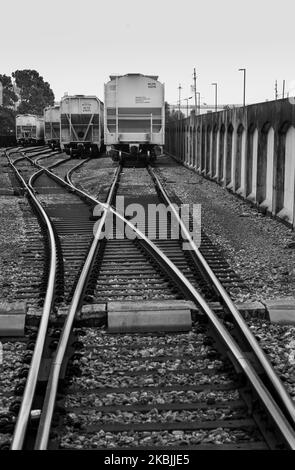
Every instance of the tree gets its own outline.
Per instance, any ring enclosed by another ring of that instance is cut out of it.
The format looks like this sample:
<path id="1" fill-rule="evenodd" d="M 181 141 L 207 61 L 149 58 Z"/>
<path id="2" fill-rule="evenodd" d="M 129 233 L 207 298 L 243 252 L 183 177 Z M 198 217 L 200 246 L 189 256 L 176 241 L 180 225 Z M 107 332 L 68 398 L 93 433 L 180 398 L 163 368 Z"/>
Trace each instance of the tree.
<path id="1" fill-rule="evenodd" d="M 11 78 L 11 77 L 4 75 L 6 74 L 2 75 L 0 73 L 0 82 L 2 83 L 3 87 L 3 107 L 7 108 L 8 107 L 13 107 L 15 102 L 17 102 L 18 98 L 14 91 L 13 84 Z"/>
<path id="2" fill-rule="evenodd" d="M 18 113 L 28 113 L 32 114 L 43 115 L 43 111 L 45 107 L 50 106 L 54 104 L 54 94 L 48 82 L 44 82 L 43 77 L 35 70 L 24 69 L 26 70 L 17 70 L 12 75 L 15 80 L 15 83 L 19 90 L 21 102 L 18 108 Z"/>
<path id="3" fill-rule="evenodd" d="M 170 106 L 166 101 L 165 104 L 165 121 L 167 126 L 170 122 L 172 122 L 176 121 L 180 119 L 184 119 L 184 115 L 180 110 L 180 114 L 179 115 L 179 110 L 175 110 L 173 107 L 171 112 L 170 110 Z"/>
<path id="4" fill-rule="evenodd" d="M 15 112 L 12 110 L 7 108 L 1 107 L 0 108 L 0 135 L 13 135 L 15 132 Z"/>

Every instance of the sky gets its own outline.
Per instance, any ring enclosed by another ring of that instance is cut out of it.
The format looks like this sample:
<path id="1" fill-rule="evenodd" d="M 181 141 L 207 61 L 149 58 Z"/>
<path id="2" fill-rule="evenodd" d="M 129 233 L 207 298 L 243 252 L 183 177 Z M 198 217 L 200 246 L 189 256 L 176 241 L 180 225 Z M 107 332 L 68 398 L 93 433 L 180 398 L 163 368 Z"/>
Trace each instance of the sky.
<path id="1" fill-rule="evenodd" d="M 218 83 L 218 102 L 223 104 L 242 103 L 243 95 L 243 74 L 238 68 L 247 68 L 246 95 L 246 104 L 274 99 L 275 80 L 278 80 L 278 93 L 282 94 L 282 80 L 286 79 L 286 92 L 290 88 L 295 76 L 294 48 L 295 44 L 294 23 L 295 4 L 293 0 L 274 2 L 263 0 L 213 0 L 209 1 L 187 0 L 49 0 L 13 0 L 1 4 L 0 51 L 0 73 L 8 75 L 18 69 L 36 69 L 51 86 L 57 102 L 65 92 L 72 94 L 94 94 L 103 101 L 103 85 L 111 74 L 139 73 L 158 75 L 160 81 L 165 83 L 166 101 L 175 105 L 178 100 L 178 85 L 182 86 L 181 95 L 183 99 L 192 95 L 190 87 L 193 83 L 193 68 L 197 70 L 197 89 L 201 94 L 201 103 L 214 104 L 214 95 L 213 81 Z"/>

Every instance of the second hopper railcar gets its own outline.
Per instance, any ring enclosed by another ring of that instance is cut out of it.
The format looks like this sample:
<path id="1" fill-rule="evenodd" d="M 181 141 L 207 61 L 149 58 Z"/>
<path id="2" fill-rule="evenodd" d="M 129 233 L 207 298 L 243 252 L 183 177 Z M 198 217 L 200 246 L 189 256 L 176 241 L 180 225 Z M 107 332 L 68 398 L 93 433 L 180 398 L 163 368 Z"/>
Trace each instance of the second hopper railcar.
<path id="1" fill-rule="evenodd" d="M 65 95 L 61 100 L 60 107 L 61 124 L 60 139 L 61 149 L 71 156 L 77 155 L 80 156 L 97 156 L 101 149 L 103 144 L 103 103 L 95 96 L 76 95 L 70 96 Z"/>
<path id="2" fill-rule="evenodd" d="M 110 80 L 105 86 L 105 110 L 104 114 L 105 126 L 105 143 L 107 151 L 115 160 L 126 153 L 154 158 L 163 151 L 165 131 L 165 117 L 164 84 L 160 83 L 157 76 L 144 75 L 136 73 L 130 73 L 122 76 L 110 76 Z"/>
<path id="3" fill-rule="evenodd" d="M 16 115 L 16 139 L 18 144 L 24 145 L 39 145 L 44 143 L 44 118 L 39 116 L 28 114 Z"/>
<path id="4" fill-rule="evenodd" d="M 54 106 L 49 106 L 44 109 L 45 133 L 45 143 L 54 150 L 55 149 L 60 147 L 60 108 L 59 104 Z"/>

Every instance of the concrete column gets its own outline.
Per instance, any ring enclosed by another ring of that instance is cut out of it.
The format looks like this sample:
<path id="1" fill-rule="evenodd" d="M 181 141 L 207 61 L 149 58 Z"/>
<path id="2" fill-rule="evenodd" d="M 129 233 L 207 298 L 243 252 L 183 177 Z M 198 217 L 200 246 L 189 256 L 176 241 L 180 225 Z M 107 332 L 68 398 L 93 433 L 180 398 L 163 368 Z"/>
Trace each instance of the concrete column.
<path id="1" fill-rule="evenodd" d="M 206 129 L 206 148 L 205 167 L 205 173 L 206 175 L 210 174 L 210 164 L 211 146 L 211 129 L 212 128 L 208 127 Z"/>
<path id="2" fill-rule="evenodd" d="M 194 126 L 192 134 L 192 166 L 195 170 L 196 168 L 196 130 Z"/>
<path id="3" fill-rule="evenodd" d="M 191 168 L 195 168 L 195 135 L 194 128 L 191 128 L 191 132 L 190 149 L 191 157 L 190 162 Z"/>
<path id="4" fill-rule="evenodd" d="M 274 163 L 274 131 L 272 127 L 271 127 L 268 133 L 267 138 L 267 159 L 266 182 L 266 200 L 269 201 L 268 207 L 269 207 L 271 211 L 273 195 L 273 185 Z"/>
<path id="5" fill-rule="evenodd" d="M 187 130 L 187 162 L 190 167 L 191 164 L 191 131 L 190 126 Z"/>
<path id="6" fill-rule="evenodd" d="M 191 162 L 192 154 L 191 150 L 192 140 L 192 134 L 191 129 L 189 126 L 188 135 L 188 165 L 191 166 Z"/>
<path id="7" fill-rule="evenodd" d="M 206 151 L 206 129 L 203 125 L 202 127 L 201 132 L 201 165 L 200 167 L 201 173 L 204 173 L 205 171 Z"/>
<path id="8" fill-rule="evenodd" d="M 233 143 L 234 139 L 234 134 L 232 126 L 231 128 L 226 130 L 226 143 L 225 164 L 224 181 L 225 186 L 230 186 L 232 181 L 232 167 L 233 153 L 234 147 Z"/>
<path id="9" fill-rule="evenodd" d="M 229 184 L 228 182 L 227 186 L 229 189 L 233 189 L 234 188 L 235 180 L 235 170 L 236 164 L 235 166 L 236 142 L 236 131 L 234 128 L 231 137 L 231 155 L 229 155 L 230 161 L 230 166 L 231 170 L 229 175 L 228 173 L 228 177 L 230 178 Z"/>
<path id="10" fill-rule="evenodd" d="M 217 137 L 218 135 L 217 128 L 215 127 L 212 132 L 212 136 L 211 153 L 211 177 L 214 178 L 216 177 L 217 159 Z"/>
<path id="11" fill-rule="evenodd" d="M 202 135 L 201 130 L 201 126 L 198 126 L 196 136 L 197 134 L 197 151 L 196 168 L 198 172 L 200 172 L 201 164 L 201 141 Z"/>
<path id="12" fill-rule="evenodd" d="M 258 155 L 258 131 L 259 130 L 255 129 L 253 137 L 253 148 L 252 169 L 252 188 L 253 202 L 256 202 L 257 196 L 257 175 Z"/>
<path id="13" fill-rule="evenodd" d="M 242 145 L 241 164 L 241 192 L 244 197 L 245 197 L 246 177 L 246 165 L 247 145 L 247 133 L 245 129 L 244 128 L 242 135 Z"/>
<path id="14" fill-rule="evenodd" d="M 247 199 L 251 200 L 253 203 L 256 202 L 257 198 L 257 188 L 258 166 L 258 132 L 257 127 L 251 135 L 252 144 L 250 149 L 251 153 L 251 157 L 248 163 L 250 167 L 251 164 L 251 168 L 249 168 L 248 177 L 250 176 L 250 181 L 248 180 L 249 187 L 248 189 L 250 193 L 248 194 Z"/>
<path id="15" fill-rule="evenodd" d="M 215 160 L 216 162 L 215 173 L 212 177 L 216 179 L 216 181 L 219 181 L 219 172 L 220 156 L 219 154 L 220 150 L 220 128 L 216 134 L 216 143 Z"/>
<path id="16" fill-rule="evenodd" d="M 223 172 L 222 181 L 224 186 L 226 186 L 226 161 L 227 143 L 226 132 L 225 130 L 223 138 L 224 142 L 223 149 Z"/>
<path id="17" fill-rule="evenodd" d="M 292 125 L 284 135 L 284 170 L 283 175 L 280 171 L 280 177 L 283 177 L 283 208 L 279 211 L 278 216 L 282 218 L 288 222 L 293 225 L 294 219 L 294 201 L 295 167 L 295 129 Z"/>
<path id="18" fill-rule="evenodd" d="M 225 153 L 225 147 L 226 143 L 225 134 L 225 129 L 222 127 L 219 132 L 218 150 L 218 154 L 217 159 L 218 157 L 218 169 L 217 173 L 218 177 L 217 178 L 220 183 L 224 182 L 224 177 L 225 167 L 224 169 L 225 161 L 225 157 L 224 159 Z"/>
<path id="19" fill-rule="evenodd" d="M 239 125 L 239 126 L 236 133 L 236 148 L 234 162 L 235 167 L 234 174 L 234 182 L 233 187 L 235 191 L 242 194 L 243 192 L 243 178 L 244 176 L 242 172 L 242 162 L 244 155 L 243 145 L 245 145 L 245 139 L 243 139 L 243 136 L 244 130 L 242 125 Z"/>
<path id="20" fill-rule="evenodd" d="M 282 206 L 282 184 L 281 169 L 282 163 L 280 157 L 282 144 L 281 140 L 282 136 L 276 128 L 274 131 L 274 143 L 273 166 L 273 195 L 272 214 L 277 214 L 281 210 Z"/>

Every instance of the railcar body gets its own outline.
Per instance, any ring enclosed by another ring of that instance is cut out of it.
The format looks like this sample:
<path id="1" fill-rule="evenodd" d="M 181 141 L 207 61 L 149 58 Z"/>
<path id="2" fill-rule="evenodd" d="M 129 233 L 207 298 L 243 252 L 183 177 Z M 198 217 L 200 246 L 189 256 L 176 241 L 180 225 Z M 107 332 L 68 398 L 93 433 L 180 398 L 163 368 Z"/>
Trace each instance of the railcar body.
<path id="1" fill-rule="evenodd" d="M 55 149 L 60 147 L 60 105 L 54 105 L 56 106 L 51 106 L 44 109 L 45 133 L 45 143 L 54 150 Z"/>
<path id="2" fill-rule="evenodd" d="M 135 73 L 137 74 L 128 74 L 121 76 L 110 76 L 110 81 L 105 84 L 105 108 L 104 112 L 105 130 L 104 140 L 107 152 L 114 158 L 121 156 L 124 151 L 138 156 L 143 155 L 149 155 L 153 157 L 163 152 L 165 132 L 165 115 L 164 84 L 160 83 L 157 76 L 150 76 Z"/>
<path id="3" fill-rule="evenodd" d="M 90 155 L 94 156 L 98 154 L 102 147 L 103 143 L 103 103 L 95 96 L 76 95 L 72 96 L 65 96 L 61 99 L 60 108 L 61 125 L 60 129 L 60 141 L 61 149 L 71 156 L 76 155 L 86 156 Z"/>
<path id="4" fill-rule="evenodd" d="M 39 145 L 44 143 L 44 118 L 39 116 L 28 114 L 16 115 L 16 139 L 18 144 L 23 145 Z"/>

